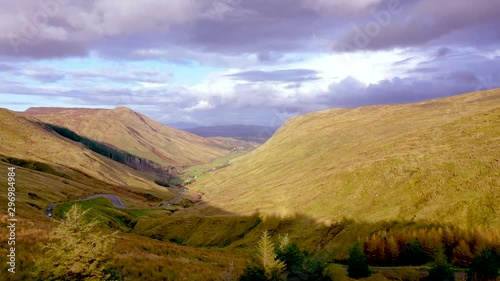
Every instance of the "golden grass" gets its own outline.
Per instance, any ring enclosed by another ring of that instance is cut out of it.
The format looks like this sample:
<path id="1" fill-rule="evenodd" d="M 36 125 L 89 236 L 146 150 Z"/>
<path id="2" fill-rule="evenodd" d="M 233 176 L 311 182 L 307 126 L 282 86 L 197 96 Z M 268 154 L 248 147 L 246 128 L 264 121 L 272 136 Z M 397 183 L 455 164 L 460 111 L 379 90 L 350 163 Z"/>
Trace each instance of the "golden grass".
<path id="1" fill-rule="evenodd" d="M 23 113 L 49 123 L 65 127 L 81 135 L 100 142 L 106 143 L 135 155 L 155 162 L 165 166 L 182 166 L 206 163 L 229 153 L 230 148 L 219 141 L 206 139 L 184 131 L 168 127 L 145 116 L 124 107 L 119 107 L 115 109 L 36 108 L 32 108 Z"/>
<path id="2" fill-rule="evenodd" d="M 167 197 L 172 197 L 166 189 L 155 184 L 152 177 L 146 174 L 125 166 L 91 151 L 82 145 L 66 139 L 36 123 L 19 116 L 15 113 L 4 109 L 0 109 L 0 129 L 2 133 L 0 140 L 0 156 L 5 156 L 2 158 L 13 157 L 30 161 L 37 161 L 52 166 L 55 170 L 68 175 L 75 176 L 79 173 L 78 181 L 83 182 L 92 178 L 103 182 L 109 185 L 120 186 L 126 186 L 147 192 L 152 192 L 158 194 L 162 194 Z"/>
<path id="3" fill-rule="evenodd" d="M 222 250 L 196 249 L 177 245 L 172 243 L 159 241 L 131 234 L 117 234 L 117 242 L 114 246 L 113 253 L 113 266 L 121 276 L 128 280 L 154 281 L 159 280 L 216 280 L 217 276 L 227 269 L 230 263 L 234 263 L 236 275 L 242 274 L 248 255 L 240 253 L 234 253 Z M 42 246 L 49 241 L 50 228 L 56 225 L 56 221 L 40 223 L 32 221 L 28 218 L 22 218 L 17 225 L 17 231 L 16 252 L 17 258 L 15 275 L 7 272 L 7 265 L 4 261 L 0 267 L 2 274 L 0 280 L 33 280 L 32 273 L 35 259 L 43 255 Z M 6 246 L 7 229 L 3 223 L 5 218 L 2 218 L 2 229 L 0 229 L 0 243 Z M 4 258 L 7 254 L 7 247 L 0 247 L 0 253 Z"/>
<path id="4" fill-rule="evenodd" d="M 373 106 L 350 109 L 335 109 L 299 116 L 286 123 L 268 142 L 251 153 L 233 161 L 232 165 L 216 172 L 189 187 L 205 193 L 204 200 L 209 203 L 179 214 L 204 214 L 208 205 L 228 212 L 247 215 L 257 211 L 281 217 L 299 213 L 318 219 L 337 221 L 344 217 L 371 222 L 390 220 L 409 220 L 450 224 L 466 227 L 477 225 L 500 227 L 499 207 L 500 203 L 500 90 L 496 89 L 407 105 Z"/>

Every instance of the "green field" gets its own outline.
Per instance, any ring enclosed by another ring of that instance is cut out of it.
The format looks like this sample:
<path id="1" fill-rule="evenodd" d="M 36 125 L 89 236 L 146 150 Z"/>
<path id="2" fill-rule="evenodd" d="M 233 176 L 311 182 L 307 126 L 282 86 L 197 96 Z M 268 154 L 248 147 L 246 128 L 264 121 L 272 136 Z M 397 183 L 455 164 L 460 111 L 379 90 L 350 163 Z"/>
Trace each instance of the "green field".
<path id="1" fill-rule="evenodd" d="M 179 178 L 173 179 L 170 183 L 177 185 L 194 180 L 201 180 L 207 177 L 209 173 L 225 167 L 230 165 L 231 160 L 235 159 L 248 153 L 249 152 L 233 152 L 226 156 L 218 158 L 211 162 L 207 164 L 197 165 L 189 167 L 183 171 Z"/>

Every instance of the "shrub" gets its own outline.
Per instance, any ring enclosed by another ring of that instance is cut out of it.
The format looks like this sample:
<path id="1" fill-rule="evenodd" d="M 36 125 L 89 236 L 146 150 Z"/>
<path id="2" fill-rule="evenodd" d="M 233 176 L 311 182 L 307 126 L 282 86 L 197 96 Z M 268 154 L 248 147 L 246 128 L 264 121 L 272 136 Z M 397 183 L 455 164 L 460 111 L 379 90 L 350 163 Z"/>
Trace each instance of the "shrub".
<path id="1" fill-rule="evenodd" d="M 222 272 L 216 277 L 216 281 L 234 281 L 238 280 L 238 278 L 235 272 L 234 262 L 231 262 L 228 269 Z"/>
<path id="2" fill-rule="evenodd" d="M 444 255 L 444 250 L 441 248 L 439 248 L 435 256 L 435 259 L 430 270 L 428 275 L 425 280 L 430 281 L 452 281 L 455 279 L 455 275 L 454 271 L 451 266 L 447 263 L 445 253 Z"/>
<path id="3" fill-rule="evenodd" d="M 499 260 L 492 251 L 486 250 L 482 250 L 477 257 L 473 259 L 467 272 L 467 279 L 472 281 L 487 280 L 495 280 L 499 276 L 498 272 L 500 267 Z"/>
<path id="4" fill-rule="evenodd" d="M 331 280 L 338 281 L 349 281 L 350 279 L 347 275 L 347 273 L 343 266 L 338 264 L 333 264 L 324 269 L 323 275 L 326 276 Z"/>
<path id="5" fill-rule="evenodd" d="M 253 266 L 247 265 L 244 270 L 244 272 L 242 276 L 241 275 L 239 281 L 266 281 L 268 280 L 266 276 L 266 274 L 263 268 L 259 266 Z"/>

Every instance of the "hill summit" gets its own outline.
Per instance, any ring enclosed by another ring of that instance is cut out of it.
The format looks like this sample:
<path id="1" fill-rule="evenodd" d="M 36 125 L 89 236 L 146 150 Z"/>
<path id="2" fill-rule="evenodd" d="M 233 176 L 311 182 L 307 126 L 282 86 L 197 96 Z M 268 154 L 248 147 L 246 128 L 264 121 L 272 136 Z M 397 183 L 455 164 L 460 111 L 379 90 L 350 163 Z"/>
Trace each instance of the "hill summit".
<path id="1" fill-rule="evenodd" d="M 23 114 L 36 118 L 44 122 L 67 128 L 85 137 L 104 143 L 165 166 L 185 166 L 206 163 L 229 153 L 230 148 L 218 141 L 208 139 L 180 130 L 168 127 L 126 107 L 121 106 L 114 109 L 63 108 L 40 107 L 27 109 Z"/>

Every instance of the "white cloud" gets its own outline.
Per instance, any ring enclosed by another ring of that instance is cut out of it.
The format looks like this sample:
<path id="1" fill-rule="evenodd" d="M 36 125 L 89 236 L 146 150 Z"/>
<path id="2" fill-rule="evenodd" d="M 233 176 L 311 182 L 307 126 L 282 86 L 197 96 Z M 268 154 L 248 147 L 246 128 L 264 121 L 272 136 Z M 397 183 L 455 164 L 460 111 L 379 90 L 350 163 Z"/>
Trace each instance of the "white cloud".
<path id="1" fill-rule="evenodd" d="M 189 112 L 202 111 L 212 109 L 215 107 L 208 101 L 206 100 L 199 100 L 197 104 L 191 107 L 184 109 L 185 112 Z"/>

